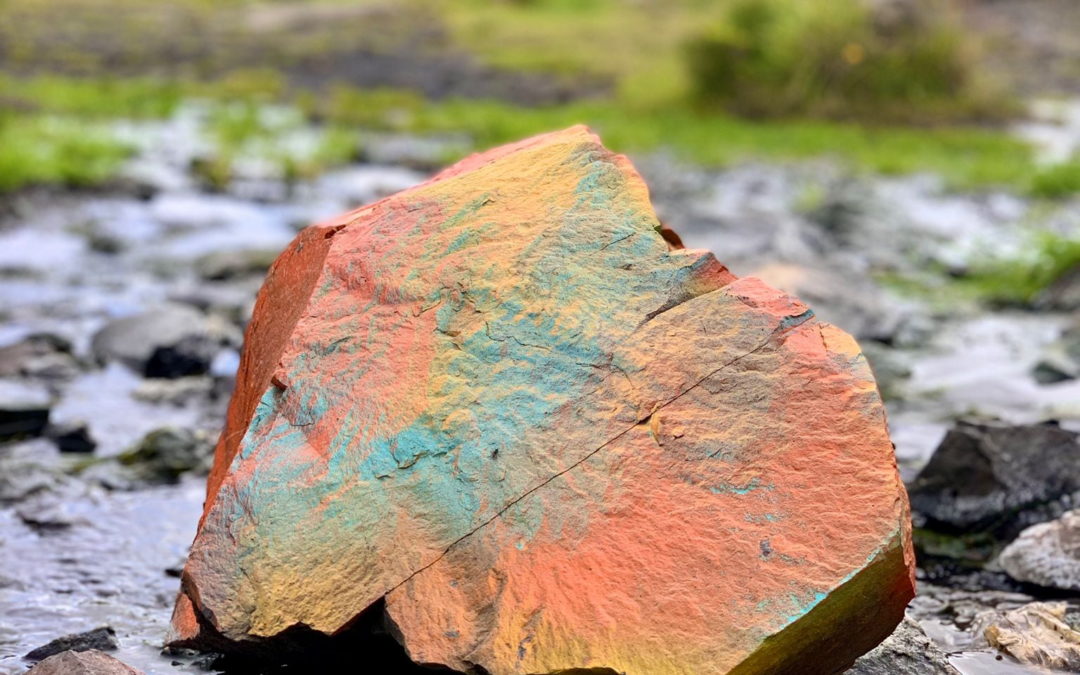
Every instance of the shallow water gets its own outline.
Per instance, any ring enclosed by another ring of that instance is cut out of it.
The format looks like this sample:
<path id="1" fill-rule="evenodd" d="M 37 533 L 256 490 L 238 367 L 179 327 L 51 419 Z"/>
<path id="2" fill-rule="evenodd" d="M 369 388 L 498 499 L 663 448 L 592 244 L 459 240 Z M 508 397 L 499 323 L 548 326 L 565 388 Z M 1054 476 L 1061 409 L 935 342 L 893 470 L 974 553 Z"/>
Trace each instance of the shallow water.
<path id="1" fill-rule="evenodd" d="M 201 479 L 187 479 L 177 486 L 144 489 L 136 492 L 108 492 L 96 490 L 65 500 L 65 507 L 76 524 L 62 531 L 37 532 L 23 523 L 11 509 L 0 510 L 0 642 L 0 673 L 22 673 L 27 666 L 20 656 L 58 636 L 108 625 L 113 627 L 122 646 L 116 657 L 149 673 L 175 672 L 169 661 L 159 655 L 179 581 L 165 572 L 185 557 L 201 510 L 205 487 Z"/>

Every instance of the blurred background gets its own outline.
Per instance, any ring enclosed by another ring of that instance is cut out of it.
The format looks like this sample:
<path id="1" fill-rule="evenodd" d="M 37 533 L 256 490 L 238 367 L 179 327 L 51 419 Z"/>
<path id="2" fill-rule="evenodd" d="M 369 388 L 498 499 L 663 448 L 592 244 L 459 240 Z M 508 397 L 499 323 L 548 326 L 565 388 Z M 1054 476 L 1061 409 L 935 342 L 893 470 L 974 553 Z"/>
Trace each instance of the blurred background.
<path id="1" fill-rule="evenodd" d="M 121 658 L 149 672 L 200 671 L 213 660 L 158 653 L 203 497 L 204 477 L 235 375 L 242 331 L 267 265 L 301 227 L 412 185 L 468 152 L 577 123 L 590 124 L 611 148 L 629 154 L 650 186 L 658 214 L 690 246 L 710 249 L 737 274 L 754 274 L 805 299 L 821 316 L 859 337 L 886 400 L 901 473 L 912 490 L 921 591 L 893 645 L 860 673 L 885 673 L 903 650 L 932 661 L 922 672 L 986 673 L 1080 671 L 1080 518 L 1068 514 L 1080 492 L 1080 1 L 1051 0 L 0 0 L 0 673 L 25 671 L 24 654 L 61 635 L 111 625 Z"/>

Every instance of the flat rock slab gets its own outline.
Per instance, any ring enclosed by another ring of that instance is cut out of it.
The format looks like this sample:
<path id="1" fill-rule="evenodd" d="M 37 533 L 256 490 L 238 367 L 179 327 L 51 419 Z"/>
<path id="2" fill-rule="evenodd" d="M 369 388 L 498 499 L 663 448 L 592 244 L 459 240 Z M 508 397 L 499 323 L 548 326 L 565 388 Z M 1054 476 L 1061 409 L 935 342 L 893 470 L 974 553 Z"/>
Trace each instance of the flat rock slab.
<path id="1" fill-rule="evenodd" d="M 419 186 L 302 232 L 271 268 L 250 324 L 228 422 L 216 451 L 203 521 L 184 571 L 171 640 L 175 645 L 257 650 L 298 629 L 333 635 L 347 628 L 362 611 L 384 600 L 387 624 L 415 662 L 495 675 L 598 668 L 625 673 L 836 672 L 893 632 L 914 589 L 909 516 L 875 382 L 853 339 L 816 319 L 806 306 L 752 278 L 738 279 L 706 252 L 672 248 L 662 237 L 643 182 L 626 158 L 611 153 L 585 128 L 577 127 L 472 156 Z"/>

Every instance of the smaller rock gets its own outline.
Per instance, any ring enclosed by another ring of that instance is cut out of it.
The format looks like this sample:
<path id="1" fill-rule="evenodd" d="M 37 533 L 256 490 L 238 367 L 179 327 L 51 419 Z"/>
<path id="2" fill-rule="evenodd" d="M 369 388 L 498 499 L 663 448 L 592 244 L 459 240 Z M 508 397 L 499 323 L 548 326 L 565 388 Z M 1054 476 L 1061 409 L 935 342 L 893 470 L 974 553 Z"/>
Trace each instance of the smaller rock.
<path id="1" fill-rule="evenodd" d="M 15 510 L 16 514 L 22 522 L 40 534 L 65 530 L 77 524 L 87 524 L 88 520 L 73 511 L 72 506 L 69 500 L 50 493 L 40 493 L 19 504 Z"/>
<path id="2" fill-rule="evenodd" d="M 280 250 L 276 249 L 261 249 L 217 251 L 206 254 L 195 261 L 195 268 L 202 279 L 213 281 L 229 280 L 248 276 L 263 276 L 280 253 Z"/>
<path id="3" fill-rule="evenodd" d="M 156 372 L 168 375 L 172 373 L 191 374 L 191 370 L 201 368 L 204 373 L 214 355 L 208 352 L 207 343 L 219 346 L 240 344 L 240 333 L 235 327 L 216 317 L 206 315 L 192 307 L 180 305 L 167 305 L 144 313 L 112 321 L 94 335 L 91 346 L 94 357 L 101 363 L 119 361 L 139 372 L 145 372 L 149 366 Z"/>
<path id="4" fill-rule="evenodd" d="M 202 376 L 192 376 L 173 379 L 148 379 L 139 384 L 132 395 L 136 400 L 158 404 L 168 404 L 181 406 L 193 401 L 204 400 L 214 395 L 215 383 L 213 379 Z"/>
<path id="5" fill-rule="evenodd" d="M 984 636 L 989 645 L 1022 663 L 1074 672 L 1080 669 L 1080 634 L 1066 623 L 1065 618 L 1068 606 L 1063 602 L 1052 603 L 1033 602 L 1016 609 L 1003 612 L 990 611 L 978 616 L 974 628 Z"/>
<path id="6" fill-rule="evenodd" d="M 112 657 L 98 650 L 91 649 L 84 651 L 65 651 L 47 658 L 36 665 L 28 671 L 26 675 L 143 675 L 142 671 L 135 669 Z"/>
<path id="7" fill-rule="evenodd" d="M 117 460 L 134 471 L 141 479 L 154 483 L 175 484 L 183 473 L 195 471 L 203 473 L 208 471 L 212 461 L 213 449 L 212 443 L 207 434 L 186 429 L 164 428 L 148 433 L 136 448 L 120 455 Z"/>
<path id="8" fill-rule="evenodd" d="M 1080 591 L 1080 509 L 1065 512 L 1059 519 L 1029 527 L 1003 551 L 999 558 L 1000 566 L 1014 579 L 1046 587 L 1069 591 Z"/>
<path id="9" fill-rule="evenodd" d="M 15 380 L 0 380 L 0 442 L 13 439 L 41 436 L 48 424 L 51 405 L 51 396 L 46 388 Z"/>
<path id="10" fill-rule="evenodd" d="M 39 661 L 66 651 L 81 652 L 92 650 L 112 651 L 119 648 L 114 629 L 105 625 L 82 633 L 73 634 L 55 639 L 46 644 L 27 653 L 24 658 L 31 661 Z"/>
<path id="11" fill-rule="evenodd" d="M 1080 322 L 1065 330 L 1060 338 L 1048 347 L 1033 370 L 1033 377 L 1041 384 L 1053 384 L 1059 382 L 1071 380 L 1080 377 Z"/>
<path id="12" fill-rule="evenodd" d="M 58 335 L 42 333 L 30 335 L 18 342 L 0 348 L 0 377 L 26 377 L 53 380 L 61 380 L 73 378 L 79 371 L 78 363 L 71 353 L 71 343 Z"/>
<path id="13" fill-rule="evenodd" d="M 64 453 L 83 454 L 93 453 L 97 446 L 97 441 L 92 437 L 89 427 L 85 421 L 73 421 L 50 427 L 47 435 L 53 440 L 60 452 Z"/>
<path id="14" fill-rule="evenodd" d="M 171 379 L 206 374 L 219 348 L 219 343 L 207 335 L 188 335 L 171 345 L 161 345 L 154 350 L 146 364 L 144 372 L 145 377 Z"/>
<path id="15" fill-rule="evenodd" d="M 56 468 L 25 459 L 5 457 L 0 465 L 0 504 L 18 503 L 36 494 L 60 489 L 68 479 Z"/>
<path id="16" fill-rule="evenodd" d="M 164 569 L 165 576 L 180 578 L 182 574 L 185 563 L 186 564 L 187 560 L 186 556 L 176 560 L 174 564 Z"/>
<path id="17" fill-rule="evenodd" d="M 958 671 L 950 665 L 946 653 L 936 646 L 914 619 L 906 616 L 891 636 L 874 649 L 858 659 L 852 667 L 847 671 L 847 675 L 959 675 Z"/>

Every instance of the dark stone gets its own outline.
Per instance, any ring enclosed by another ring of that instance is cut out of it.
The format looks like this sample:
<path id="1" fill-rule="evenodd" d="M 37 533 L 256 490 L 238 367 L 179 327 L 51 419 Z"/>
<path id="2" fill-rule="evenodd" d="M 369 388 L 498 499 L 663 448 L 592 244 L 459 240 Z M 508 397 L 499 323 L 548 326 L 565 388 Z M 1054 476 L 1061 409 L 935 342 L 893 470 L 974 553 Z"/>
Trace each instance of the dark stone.
<path id="1" fill-rule="evenodd" d="M 86 454 L 93 453 L 97 446 L 97 441 L 91 436 L 89 426 L 84 422 L 75 422 L 52 427 L 48 431 L 48 436 L 53 440 L 60 452 L 65 453 Z"/>
<path id="2" fill-rule="evenodd" d="M 847 672 L 848 675 L 959 675 L 958 671 L 949 664 L 947 654 L 935 645 L 925 633 L 917 622 L 910 618 L 905 618 L 899 625 L 893 634 L 872 651 L 859 658 Z"/>
<path id="3" fill-rule="evenodd" d="M 207 373 L 219 346 L 216 341 L 205 335 L 189 335 L 170 345 L 158 346 L 152 353 L 146 364 L 144 372 L 146 377 L 173 379 L 195 375 L 202 375 Z"/>
<path id="4" fill-rule="evenodd" d="M 48 424 L 51 404 L 51 396 L 42 386 L 13 380 L 0 380 L 0 441 L 41 436 Z"/>
<path id="5" fill-rule="evenodd" d="M 1059 517 L 1080 500 L 1080 434 L 1063 429 L 1053 422 L 1015 426 L 961 422 L 948 433 L 928 463 L 908 488 L 915 526 L 914 539 L 921 572 L 928 581 L 955 587 L 981 586 L 1015 591 L 1017 584 L 1006 575 L 983 568 L 1027 526 Z"/>
<path id="6" fill-rule="evenodd" d="M 56 639 L 27 653 L 24 658 L 31 661 L 40 661 L 54 655 L 67 651 L 83 652 L 90 650 L 110 651 L 118 649 L 119 645 L 112 627 L 104 626 L 81 633 L 64 636 Z"/>
<path id="7" fill-rule="evenodd" d="M 141 314 L 113 320 L 95 334 L 91 342 L 91 349 L 95 359 L 100 363 L 119 361 L 136 371 L 145 373 L 148 369 L 166 376 L 179 376 L 200 370 L 205 373 L 213 356 L 207 345 L 223 346 L 240 343 L 240 336 L 238 330 L 219 319 L 207 315 L 190 306 L 167 304 Z"/>
<path id="8" fill-rule="evenodd" d="M 207 472 L 212 458 L 213 448 L 209 439 L 203 434 L 186 429 L 164 428 L 153 431 L 146 435 L 137 447 L 119 456 L 119 462 L 132 469 L 140 479 L 153 483 L 175 484 L 182 474 L 193 471 Z"/>
<path id="9" fill-rule="evenodd" d="M 12 410 L 8 409 L 0 409 L 0 441 L 41 436 L 48 424 L 50 411 L 48 407 L 37 407 Z"/>
<path id="10" fill-rule="evenodd" d="M 1058 517 L 1073 504 L 1073 496 L 1080 492 L 1080 434 L 1062 428 L 1053 422 L 1015 426 L 961 422 L 950 431 L 908 489 L 917 525 L 937 531 L 969 535 L 982 531 L 1004 541 L 1012 540 L 1027 526 Z"/>

